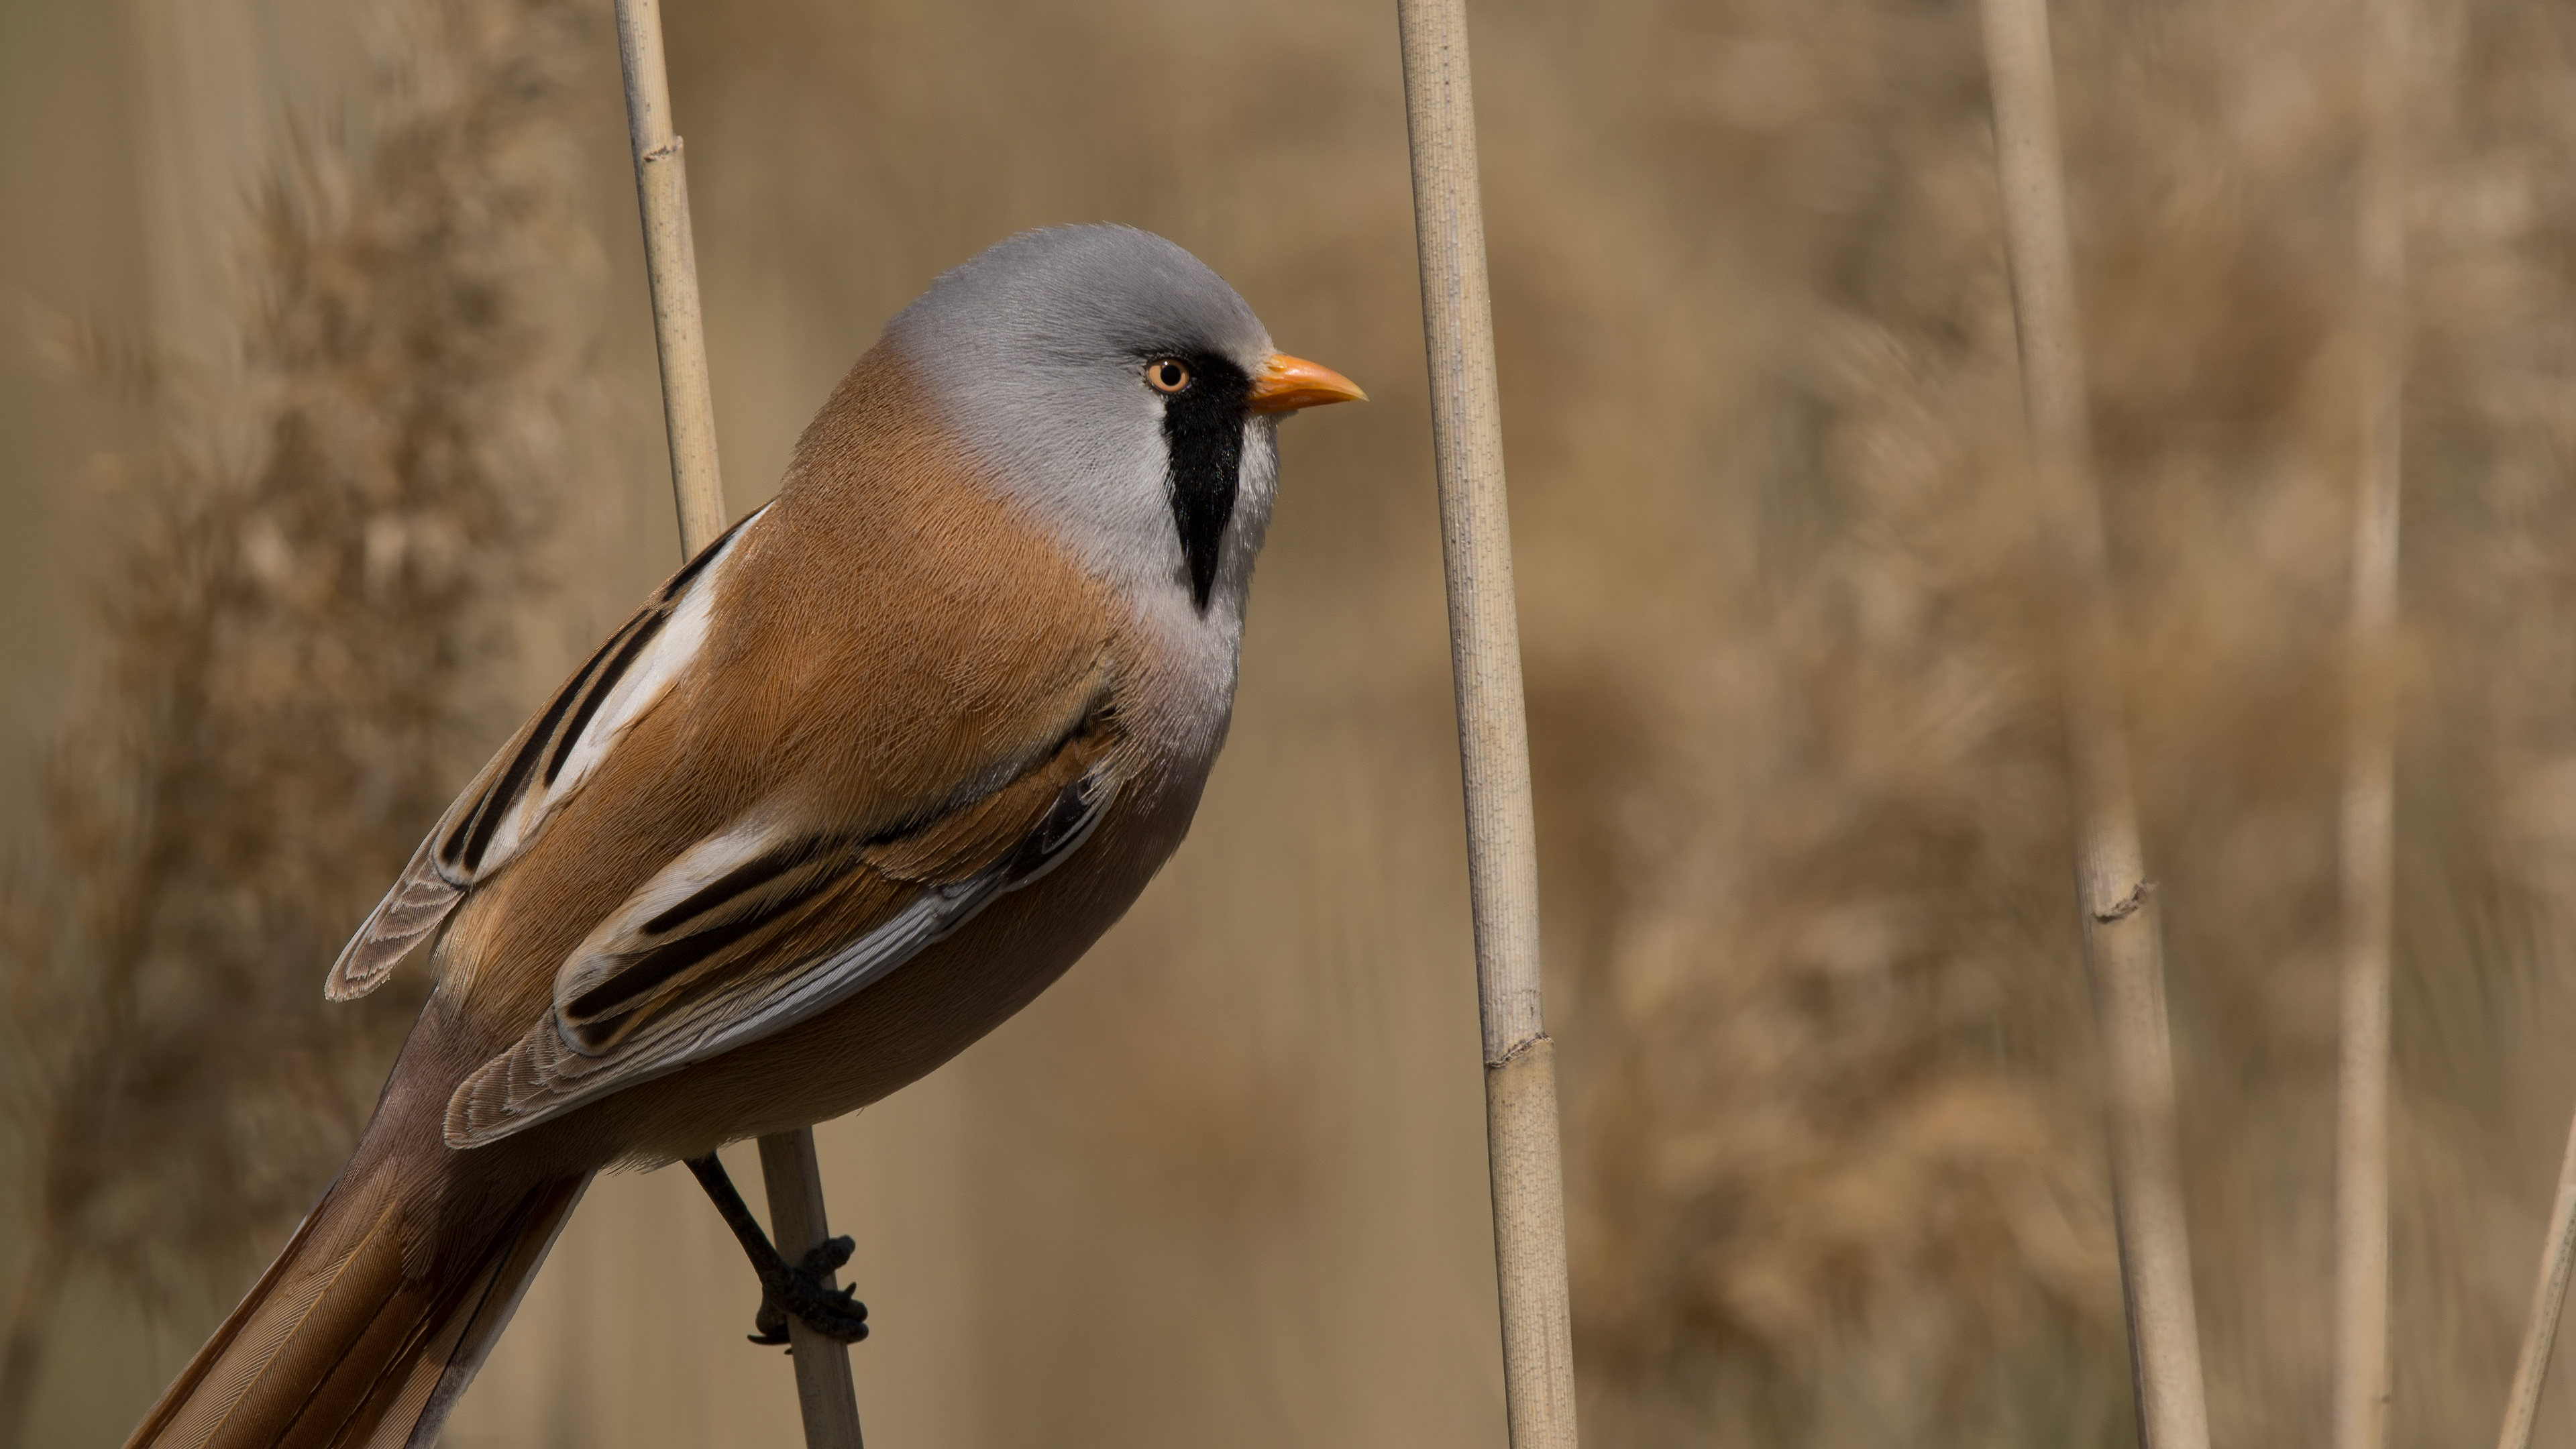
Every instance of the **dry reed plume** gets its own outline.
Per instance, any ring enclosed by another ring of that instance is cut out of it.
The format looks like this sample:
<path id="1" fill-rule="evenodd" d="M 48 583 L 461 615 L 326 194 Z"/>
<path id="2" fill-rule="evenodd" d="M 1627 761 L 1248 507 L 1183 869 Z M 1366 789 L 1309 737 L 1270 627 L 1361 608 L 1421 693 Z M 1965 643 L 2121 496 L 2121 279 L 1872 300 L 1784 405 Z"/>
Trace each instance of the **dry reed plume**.
<path id="1" fill-rule="evenodd" d="M 46 1335 L 71 1286 L 111 1287 L 150 1303 L 226 1291 L 308 1204 L 361 1125 L 385 1053 L 418 1005 L 417 989 L 384 1003 L 328 1010 L 317 985 L 339 943 L 451 795 L 468 744 L 488 732 L 495 675 L 553 496 L 569 468 L 559 420 L 571 386 L 559 278 L 584 244 L 566 209 L 565 58 L 599 29 L 579 6 L 544 0 L 422 0 L 390 12 L 380 114 L 362 141 L 307 133 L 254 206 L 255 243 L 240 270 L 240 367 L 219 378 L 141 349 L 88 345 L 89 360 L 133 391 L 146 445 L 115 463 L 104 501 L 117 542 L 101 597 L 98 681 L 54 763 L 44 856 L 15 873 L 5 917 L 11 1108 L 27 1210 L 0 1372 L 0 1442 L 22 1427 Z"/>

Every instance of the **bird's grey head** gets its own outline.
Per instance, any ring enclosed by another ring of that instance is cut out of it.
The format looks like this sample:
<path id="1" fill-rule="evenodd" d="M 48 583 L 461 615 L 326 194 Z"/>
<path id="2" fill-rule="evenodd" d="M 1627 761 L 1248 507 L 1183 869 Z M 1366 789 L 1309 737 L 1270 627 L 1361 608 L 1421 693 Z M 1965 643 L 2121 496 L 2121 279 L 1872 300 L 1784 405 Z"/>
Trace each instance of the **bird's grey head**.
<path id="1" fill-rule="evenodd" d="M 1236 619 L 1270 511 L 1276 476 L 1275 420 L 1282 410 L 1358 394 L 1329 371 L 1277 356 L 1260 321 L 1234 289 L 1181 247 L 1144 231 L 1106 225 L 1053 228 L 1012 237 L 946 274 L 889 325 L 886 336 L 925 382 L 957 431 L 1011 494 L 1056 531 L 1094 573 L 1134 589 L 1175 589 L 1200 616 L 1214 607 Z"/>

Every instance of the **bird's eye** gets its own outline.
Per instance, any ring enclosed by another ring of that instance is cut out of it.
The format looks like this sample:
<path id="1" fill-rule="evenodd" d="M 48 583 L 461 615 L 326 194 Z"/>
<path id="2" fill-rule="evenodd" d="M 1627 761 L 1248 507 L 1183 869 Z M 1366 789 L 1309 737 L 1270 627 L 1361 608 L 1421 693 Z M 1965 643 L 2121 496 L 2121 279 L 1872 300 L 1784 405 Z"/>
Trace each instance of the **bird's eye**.
<path id="1" fill-rule="evenodd" d="M 1166 394 L 1178 393 L 1189 385 L 1192 375 L 1188 367 L 1177 358 L 1161 358 L 1149 362 L 1145 369 L 1145 377 L 1150 386 Z"/>

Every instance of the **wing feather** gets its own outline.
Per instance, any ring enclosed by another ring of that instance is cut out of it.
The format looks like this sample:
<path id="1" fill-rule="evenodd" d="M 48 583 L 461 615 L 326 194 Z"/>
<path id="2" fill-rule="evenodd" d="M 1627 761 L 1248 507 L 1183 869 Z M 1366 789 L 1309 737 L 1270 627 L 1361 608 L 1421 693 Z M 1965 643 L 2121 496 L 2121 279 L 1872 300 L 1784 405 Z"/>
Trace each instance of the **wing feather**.
<path id="1" fill-rule="evenodd" d="M 1035 881 L 1086 841 L 1120 788 L 1114 729 L 1094 720 L 1043 762 L 996 792 L 900 835 L 865 842 L 753 828 L 726 833 L 687 853 L 638 891 L 576 951 L 557 977 L 556 1010 L 467 1079 L 452 1096 L 445 1131 L 451 1147 L 482 1146 L 626 1086 L 703 1061 L 811 1017 L 881 979 L 1008 891 Z"/>
<path id="2" fill-rule="evenodd" d="M 374 989 L 411 950 L 444 922 L 464 892 L 439 874 L 430 856 L 435 834 L 425 839 L 394 886 L 346 946 L 326 978 L 325 995 L 333 1001 L 354 999 Z"/>
<path id="3" fill-rule="evenodd" d="M 526 849 L 546 822 L 579 788 L 621 736 L 682 677 L 703 646 L 724 556 L 744 529 L 762 514 L 757 510 L 700 553 L 600 647 L 481 771 L 435 826 L 395 884 L 344 949 L 325 980 L 326 997 L 349 1000 L 373 990 L 483 880 Z"/>

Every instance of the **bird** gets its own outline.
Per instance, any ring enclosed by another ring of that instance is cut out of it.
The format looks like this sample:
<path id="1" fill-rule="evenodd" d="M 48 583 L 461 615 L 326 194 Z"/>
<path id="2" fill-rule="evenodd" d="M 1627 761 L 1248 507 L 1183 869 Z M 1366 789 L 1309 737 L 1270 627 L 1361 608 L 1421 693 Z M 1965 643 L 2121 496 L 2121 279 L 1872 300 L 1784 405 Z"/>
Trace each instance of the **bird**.
<path id="1" fill-rule="evenodd" d="M 1118 920 L 1183 840 L 1230 724 L 1247 592 L 1276 495 L 1280 420 L 1365 393 L 1337 371 L 1279 352 L 1243 297 L 1179 244 L 1123 225 L 1077 225 L 1019 233 L 947 272 L 890 321 L 805 428 L 774 498 L 694 555 L 592 654 L 466 785 L 327 973 L 326 995 L 354 999 L 408 966 L 433 982 L 355 1150 L 275 1261 L 156 1403 L 128 1446 L 428 1445 L 485 1357 L 595 1172 L 689 1162 L 760 1269 L 763 1342 L 794 1315 L 845 1341 L 864 1332 L 864 1310 L 815 1276 L 846 1258 L 846 1243 L 802 1264 L 781 1263 L 712 1157 L 721 1144 L 825 1121 L 883 1098 L 954 1056 L 1038 996 Z"/>

